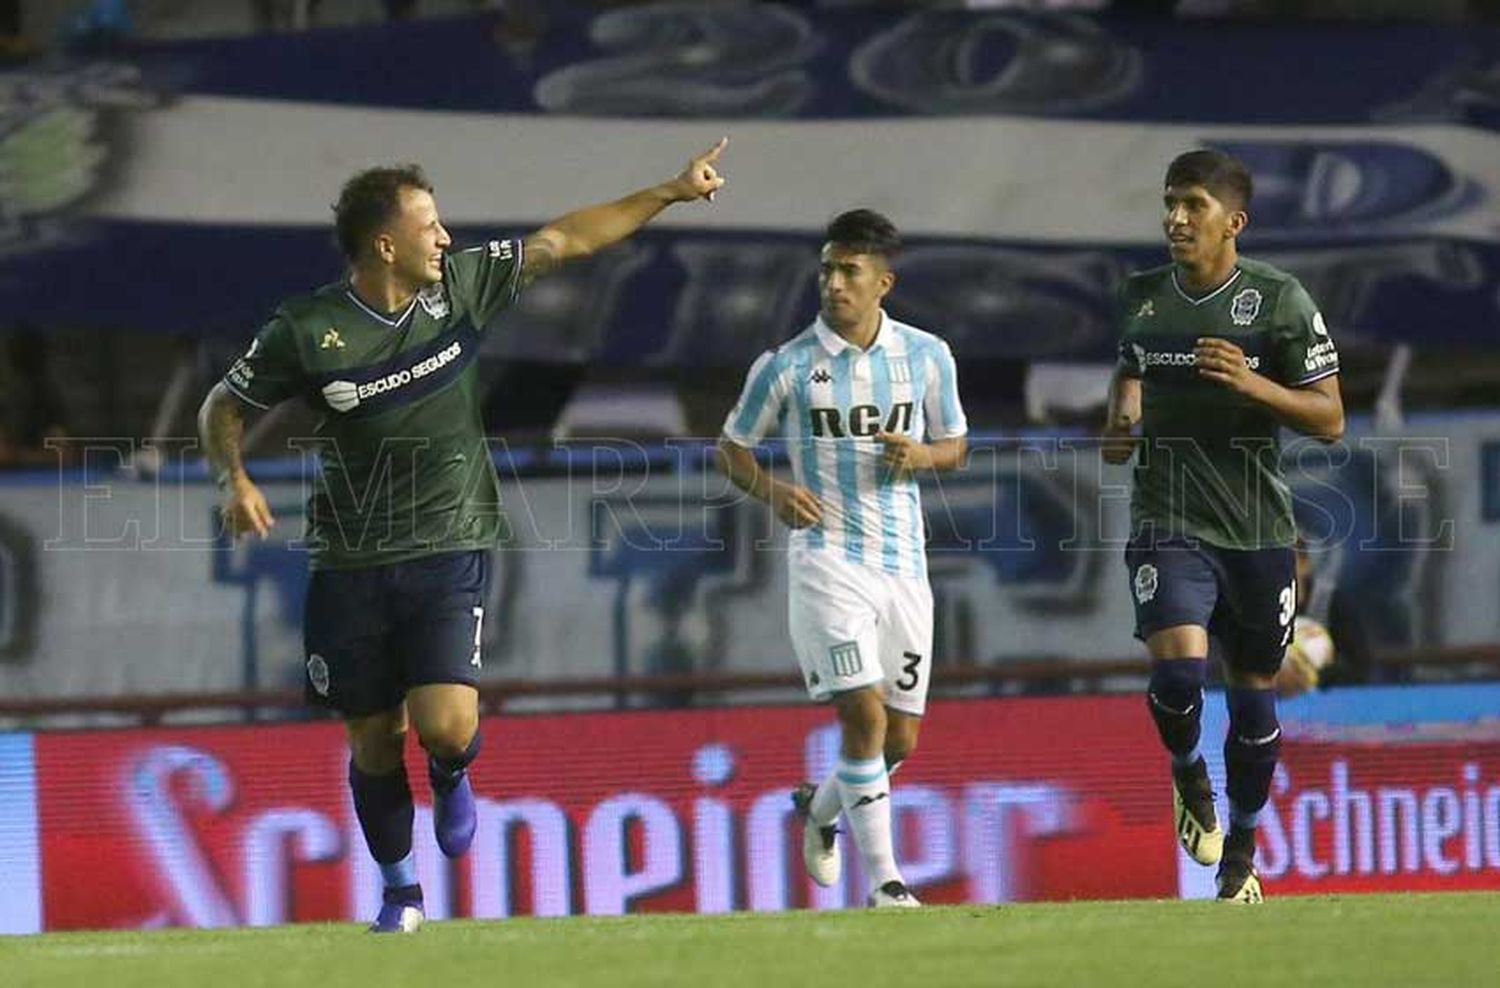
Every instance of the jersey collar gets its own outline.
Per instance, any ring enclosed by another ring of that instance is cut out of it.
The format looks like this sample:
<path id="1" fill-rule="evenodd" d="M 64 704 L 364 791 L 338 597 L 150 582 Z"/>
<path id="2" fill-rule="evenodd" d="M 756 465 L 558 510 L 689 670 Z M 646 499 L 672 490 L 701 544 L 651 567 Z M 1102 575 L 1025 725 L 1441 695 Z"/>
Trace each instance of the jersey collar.
<path id="1" fill-rule="evenodd" d="M 1238 280 L 1242 273 L 1242 269 L 1236 266 L 1228 278 L 1217 288 L 1203 296 L 1196 298 L 1185 291 L 1179 282 L 1177 270 L 1174 266 L 1171 272 L 1171 278 L 1174 289 L 1182 299 L 1194 306 L 1201 305 L 1216 297 L 1225 291 Z"/>
<path id="2" fill-rule="evenodd" d="M 834 330 L 828 326 L 819 314 L 814 323 L 815 334 L 825 351 L 831 356 L 838 356 L 846 351 L 852 351 L 857 354 L 885 347 L 892 342 L 895 333 L 894 326 L 887 313 L 882 309 L 880 313 L 880 320 L 876 336 L 868 350 L 863 350 L 846 340 Z"/>
<path id="3" fill-rule="evenodd" d="M 395 318 L 391 318 L 378 312 L 362 301 L 354 291 L 351 285 L 346 282 L 344 290 L 346 297 L 357 307 L 371 318 L 389 327 L 399 327 L 412 312 L 418 303 L 418 299 L 415 294 L 407 307 L 398 314 Z"/>

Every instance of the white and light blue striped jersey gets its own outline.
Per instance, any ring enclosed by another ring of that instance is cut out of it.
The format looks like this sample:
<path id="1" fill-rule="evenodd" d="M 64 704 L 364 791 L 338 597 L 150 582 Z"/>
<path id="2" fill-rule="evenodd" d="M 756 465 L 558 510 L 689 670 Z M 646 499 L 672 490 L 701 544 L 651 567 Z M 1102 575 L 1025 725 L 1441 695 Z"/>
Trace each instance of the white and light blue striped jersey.
<path id="1" fill-rule="evenodd" d="M 820 319 L 778 349 L 766 352 L 752 365 L 739 400 L 724 424 L 723 435 L 740 446 L 752 447 L 778 428 L 786 442 L 796 481 L 822 502 L 822 522 L 791 533 L 792 549 L 839 552 L 848 560 L 903 576 L 926 577 L 925 532 L 918 484 L 912 477 L 895 478 L 880 460 L 884 448 L 872 437 L 879 431 L 905 434 L 924 442 L 964 436 L 968 425 L 959 399 L 955 364 L 949 347 L 940 337 L 890 319 L 883 311 L 876 339 L 867 351 L 848 343 Z"/>

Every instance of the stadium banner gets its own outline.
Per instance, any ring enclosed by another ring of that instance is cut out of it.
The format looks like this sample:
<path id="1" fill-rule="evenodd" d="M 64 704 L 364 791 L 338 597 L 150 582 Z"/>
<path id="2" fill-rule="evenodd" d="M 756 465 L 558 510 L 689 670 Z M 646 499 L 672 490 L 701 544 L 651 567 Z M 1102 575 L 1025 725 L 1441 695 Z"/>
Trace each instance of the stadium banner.
<path id="1" fill-rule="evenodd" d="M 429 918 L 831 908 L 862 905 L 867 887 L 846 840 L 844 880 L 827 890 L 812 886 L 801 869 L 801 831 L 788 794 L 798 781 L 825 777 L 837 758 L 838 732 L 828 708 L 801 706 L 488 718 L 484 754 L 472 770 L 480 808 L 476 840 L 468 856 L 450 865 L 435 848 L 425 767 L 413 745 L 408 767 L 418 801 L 415 849 Z M 367 919 L 379 905 L 379 883 L 346 794 L 347 751 L 340 725 L 320 723 L 36 734 L 42 902 L 45 928 L 263 925 L 295 921 Z M 1174 887 L 1169 791 L 1158 759 L 1137 757 L 1152 742 L 1152 728 L 1136 697 L 939 701 L 925 719 L 921 753 L 902 766 L 892 795 L 901 863 L 925 901 L 992 903 L 1027 900 L 1172 895 Z"/>
<path id="2" fill-rule="evenodd" d="M 118 470 L 0 482 L 0 689 L 15 698 L 301 687 L 301 630 L 308 564 L 301 543 L 305 487 L 255 465 L 278 523 L 269 538 L 232 544 L 215 534 L 216 492 L 170 468 L 153 482 Z M 482 646 L 486 678 L 525 679 L 795 670 L 786 623 L 786 531 L 763 504 L 740 497 L 720 474 L 702 471 L 702 440 L 654 449 L 617 443 L 573 444 L 541 475 L 520 473 L 520 457 L 496 447 L 511 534 L 496 554 Z M 1316 571 L 1308 615 L 1333 626 L 1337 645 L 1357 681 L 1374 650 L 1500 641 L 1500 612 L 1471 604 L 1500 594 L 1500 513 L 1491 510 L 1499 500 L 1500 416 L 1414 418 L 1401 434 L 1371 435 L 1369 423 L 1353 422 L 1347 442 L 1332 447 L 1302 440 L 1287 447 L 1286 466 Z M 974 440 L 967 467 L 923 488 L 937 668 L 1043 657 L 1110 659 L 1140 655 L 1122 556 L 1128 525 L 1129 470 L 1103 466 L 1087 436 L 1039 431 L 1009 440 Z M 671 696 L 635 698 L 643 704 L 675 703 Z M 100 464 L 120 465 L 114 449 Z M 292 461 L 291 478 L 307 465 Z"/>
<path id="3" fill-rule="evenodd" d="M 340 277 L 327 210 L 342 180 L 399 149 L 425 164 L 460 244 L 524 231 L 569 209 L 669 176 L 691 153 L 730 133 L 726 191 L 713 205 L 671 209 L 648 234 L 557 275 L 499 318 L 489 356 L 656 367 L 737 366 L 798 330 L 810 314 L 819 231 L 833 213 L 859 204 L 885 210 L 910 237 L 890 305 L 894 314 L 946 335 L 960 358 L 1108 358 L 1112 289 L 1126 270 L 1163 263 L 1158 217 L 1163 167 L 1187 147 L 1219 145 L 1243 157 L 1258 179 L 1246 250 L 1290 269 L 1310 287 L 1339 336 L 1492 345 L 1500 253 L 1492 206 L 1500 181 L 1500 31 L 1488 26 L 1296 25 L 1226 33 L 1216 24 L 1043 15 L 1006 11 L 882 12 L 772 4 L 656 4 L 598 14 L 583 4 L 554 3 L 535 33 L 487 17 L 124 47 L 106 57 L 25 65 L 0 74 L 0 250 L 7 260 L 0 299 L 35 322 L 248 339 L 279 298 Z M 443 51 L 442 63 L 418 73 L 386 73 L 421 51 Z M 1181 79 L 1234 78 L 1233 87 L 1181 85 Z M 69 291 L 86 269 L 91 292 Z M 1292 59 L 1298 73 L 1264 71 Z"/>
<path id="4" fill-rule="evenodd" d="M 449 863 L 435 848 L 427 784 L 416 781 L 416 854 L 430 918 L 842 908 L 860 905 L 865 885 L 847 838 L 842 881 L 827 890 L 811 885 L 802 872 L 799 826 L 787 797 L 792 783 L 825 776 L 837 754 L 838 734 L 826 708 L 804 706 L 497 717 L 485 720 L 486 752 L 472 771 L 480 808 L 476 843 L 465 858 Z M 35 746 L 35 830 L 14 835 L 34 850 L 36 882 L 7 887 L 8 931 L 238 925 L 368 919 L 378 905 L 379 879 L 363 845 L 345 785 L 347 750 L 339 726 L 323 722 L 13 735 Z M 928 903 L 970 903 L 1212 895 L 1212 873 L 1175 850 L 1166 760 L 1138 695 L 941 700 L 928 711 L 920 749 L 893 781 L 898 858 L 908 881 Z M 1282 706 L 1285 751 L 1260 828 L 1259 864 L 1269 894 L 1500 888 L 1500 685 L 1353 688 L 1306 695 Z M 1223 767 L 1214 751 L 1224 729 L 1222 696 L 1208 696 L 1204 748 L 1221 783 Z M 412 780 L 426 779 L 415 745 L 407 769 Z"/>
<path id="5" fill-rule="evenodd" d="M 1282 704 L 1283 752 L 1259 830 L 1258 866 L 1269 894 L 1318 894 L 1399 891 L 1500 890 L 1500 685 L 1358 687 L 1311 693 Z M 1203 746 L 1214 778 L 1223 779 L 1222 751 L 1216 741 L 1226 735 L 1227 719 L 1223 704 L 1210 699 L 1204 707 Z M 1179 890 L 1184 897 L 1212 897 L 1214 876 L 1178 851 Z M 1220 814 L 1228 812 L 1221 796 Z"/>

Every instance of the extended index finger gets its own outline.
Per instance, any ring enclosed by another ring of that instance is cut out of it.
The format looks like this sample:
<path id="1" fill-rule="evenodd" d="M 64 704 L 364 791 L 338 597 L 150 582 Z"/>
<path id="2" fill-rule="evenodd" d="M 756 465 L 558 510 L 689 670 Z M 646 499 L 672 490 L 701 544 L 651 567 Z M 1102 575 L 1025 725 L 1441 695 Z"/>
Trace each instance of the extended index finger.
<path id="1" fill-rule="evenodd" d="M 717 161 L 722 152 L 728 144 L 729 138 L 723 135 L 714 146 L 702 155 L 698 160 L 711 164 Z"/>

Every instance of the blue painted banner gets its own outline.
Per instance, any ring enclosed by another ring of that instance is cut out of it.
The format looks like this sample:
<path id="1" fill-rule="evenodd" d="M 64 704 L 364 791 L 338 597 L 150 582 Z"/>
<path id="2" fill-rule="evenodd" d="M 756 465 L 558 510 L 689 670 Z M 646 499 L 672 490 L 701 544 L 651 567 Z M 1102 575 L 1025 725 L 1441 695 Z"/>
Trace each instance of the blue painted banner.
<path id="1" fill-rule="evenodd" d="M 1442 120 L 1493 126 L 1500 122 L 1500 84 L 1491 70 L 1500 58 L 1500 28 L 1402 24 L 1299 23 L 1279 26 L 961 11 L 809 10 L 787 4 L 653 4 L 599 14 L 588 4 L 553 1 L 535 31 L 495 18 L 417 21 L 393 30 L 327 30 L 298 35 L 144 46 L 129 52 L 152 78 L 173 89 L 196 93 L 408 108 L 640 117 L 870 117 L 995 114 L 1169 122 L 1290 123 L 1321 124 Z"/>
<path id="2" fill-rule="evenodd" d="M 1226 146 L 1252 165 L 1258 186 L 1245 252 L 1288 267 L 1308 285 L 1341 343 L 1397 340 L 1492 347 L 1500 330 L 1500 83 L 1500 30 L 1422 26 L 1240 26 L 964 12 L 902 14 L 760 5 L 654 5 L 596 15 L 558 3 L 535 35 L 483 18 L 127 48 L 109 61 L 25 67 L 0 75 L 0 303 L 32 323 L 246 338 L 281 298 L 340 277 L 327 209 L 347 175 L 377 162 L 420 159 L 434 178 L 443 215 L 462 243 L 525 232 L 570 209 L 663 179 L 724 132 L 733 137 L 723 165 L 731 183 L 713 205 L 674 206 L 644 236 L 547 281 L 487 335 L 488 355 L 649 366 L 739 365 L 800 329 L 812 315 L 816 247 L 829 217 L 861 204 L 887 211 L 909 237 L 892 312 L 949 338 L 960 358 L 1108 358 L 1112 288 L 1126 271 L 1164 262 L 1159 223 L 1161 173 L 1173 154 L 1198 145 Z"/>

